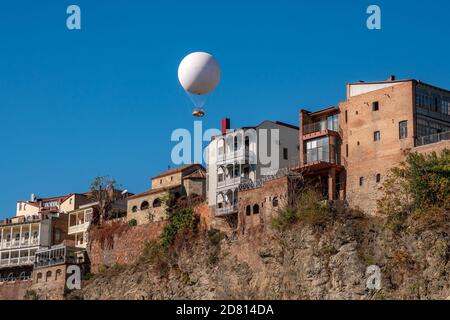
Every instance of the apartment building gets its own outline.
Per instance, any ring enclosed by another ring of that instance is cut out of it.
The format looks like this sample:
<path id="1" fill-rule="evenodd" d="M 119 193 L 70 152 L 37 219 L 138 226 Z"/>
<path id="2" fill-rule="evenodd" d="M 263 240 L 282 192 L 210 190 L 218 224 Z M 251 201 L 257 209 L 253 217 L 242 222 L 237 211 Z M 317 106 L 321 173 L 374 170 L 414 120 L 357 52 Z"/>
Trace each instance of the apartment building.
<path id="1" fill-rule="evenodd" d="M 86 249 L 89 241 L 88 234 L 89 227 L 93 218 L 98 212 L 98 203 L 97 201 L 81 205 L 78 209 L 68 212 L 68 235 L 74 238 L 76 248 L 82 248 Z M 128 197 L 134 195 L 126 191 L 114 190 L 114 199 L 110 209 L 110 219 L 118 219 L 125 218 L 127 213 L 127 201 Z"/>
<path id="2" fill-rule="evenodd" d="M 65 212 L 76 209 L 80 205 L 87 202 L 87 196 L 83 194 L 69 194 L 67 195 L 49 198 L 39 198 L 32 195 L 30 201 L 17 201 L 16 216 L 11 218 L 0 221 L 0 281 L 4 280 L 8 281 L 14 278 L 19 279 L 31 276 L 32 267 L 35 260 L 35 255 L 38 250 L 60 244 L 66 241 L 72 241 L 74 238 L 68 235 L 68 216 Z"/>
<path id="3" fill-rule="evenodd" d="M 225 118 L 222 122 L 222 134 L 213 138 L 206 150 L 208 167 L 207 176 L 208 189 L 207 193 L 208 205 L 216 217 L 222 217 L 237 214 L 239 210 L 239 188 L 246 185 L 253 186 L 259 183 L 264 177 L 276 175 L 282 169 L 298 163 L 298 127 L 280 122 L 265 121 L 254 127 L 244 127 L 230 131 L 230 120 Z"/>
<path id="4" fill-rule="evenodd" d="M 139 194 L 134 195 L 128 198 L 127 205 L 127 221 L 135 220 L 138 225 L 146 224 L 152 222 L 163 221 L 167 219 L 166 208 L 164 201 L 170 194 L 175 199 L 179 199 L 183 197 L 189 197 L 204 198 L 206 186 L 205 182 L 206 178 L 206 170 L 201 164 L 190 164 L 171 169 L 156 176 L 151 179 L 151 189 Z"/>
<path id="5" fill-rule="evenodd" d="M 380 188 L 389 170 L 404 160 L 410 151 L 424 152 L 437 151 L 445 147 L 450 147 L 450 91 L 426 84 L 418 80 L 398 80 L 392 75 L 388 80 L 376 82 L 361 82 L 347 84 L 347 99 L 335 107 L 314 112 L 300 111 L 300 167 L 306 176 L 315 177 L 322 182 L 324 193 L 328 193 L 328 199 L 346 199 L 351 206 L 358 207 L 370 214 L 376 213 L 376 203 L 380 195 Z"/>

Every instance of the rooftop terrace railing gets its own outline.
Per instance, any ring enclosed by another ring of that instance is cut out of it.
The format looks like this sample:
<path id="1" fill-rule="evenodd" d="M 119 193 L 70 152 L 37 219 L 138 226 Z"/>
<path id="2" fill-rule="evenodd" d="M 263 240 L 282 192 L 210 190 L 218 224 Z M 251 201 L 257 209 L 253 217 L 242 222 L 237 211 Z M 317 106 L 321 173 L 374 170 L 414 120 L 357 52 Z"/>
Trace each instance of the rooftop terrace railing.
<path id="1" fill-rule="evenodd" d="M 435 143 L 447 140 L 450 140 L 450 131 L 446 132 L 421 137 L 416 139 L 416 147 L 426 145 Z"/>

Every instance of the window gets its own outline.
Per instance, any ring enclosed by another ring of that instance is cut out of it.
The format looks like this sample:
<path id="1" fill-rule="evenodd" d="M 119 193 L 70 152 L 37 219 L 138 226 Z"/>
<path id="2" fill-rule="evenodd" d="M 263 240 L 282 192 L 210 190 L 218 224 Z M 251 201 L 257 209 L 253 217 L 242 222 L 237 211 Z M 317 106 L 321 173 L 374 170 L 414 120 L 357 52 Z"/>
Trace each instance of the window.
<path id="1" fill-rule="evenodd" d="M 257 204 L 256 203 L 253 207 L 253 214 L 259 214 L 259 205 Z"/>
<path id="2" fill-rule="evenodd" d="M 246 208 L 246 215 L 249 216 L 251 215 L 251 207 L 249 204 Z"/>
<path id="3" fill-rule="evenodd" d="M 51 280 L 52 274 L 52 272 L 51 271 L 47 271 L 46 276 L 45 282 L 46 280 L 46 282 L 50 280 Z"/>
<path id="4" fill-rule="evenodd" d="M 283 148 L 283 158 L 284 160 L 288 160 L 288 149 L 287 148 Z"/>
<path id="5" fill-rule="evenodd" d="M 146 210 L 149 209 L 149 203 L 146 201 L 144 201 L 141 205 L 140 209 L 142 210 Z"/>
<path id="6" fill-rule="evenodd" d="M 402 139 L 406 139 L 408 135 L 407 125 L 407 121 L 401 121 L 399 124 L 399 138 Z"/>
<path id="7" fill-rule="evenodd" d="M 238 138 L 236 137 L 235 136 L 233 140 L 234 142 L 234 151 L 237 151 L 238 149 Z"/>
<path id="8" fill-rule="evenodd" d="M 345 120 L 346 124 L 348 121 L 348 112 L 349 111 L 345 110 Z"/>
<path id="9" fill-rule="evenodd" d="M 360 146 L 360 141 L 359 142 L 358 140 L 357 145 Z"/>
<path id="10" fill-rule="evenodd" d="M 376 182 L 379 183 L 381 182 L 381 174 L 377 174 L 376 177 Z"/>
<path id="11" fill-rule="evenodd" d="M 381 137 L 381 135 L 380 131 L 375 131 L 374 134 L 374 141 L 380 141 Z"/>
<path id="12" fill-rule="evenodd" d="M 134 213 L 138 211 L 138 207 L 137 206 L 133 206 L 132 208 L 132 212 L 134 212 Z"/>
<path id="13" fill-rule="evenodd" d="M 170 181 L 173 181 L 173 176 L 171 176 L 170 179 Z"/>
<path id="14" fill-rule="evenodd" d="M 349 148 L 347 143 L 346 145 L 346 157 L 350 156 L 349 155 Z"/>
<path id="15" fill-rule="evenodd" d="M 160 178 L 160 184 L 164 183 L 163 182 L 162 178 L 161 180 Z"/>
<path id="16" fill-rule="evenodd" d="M 273 208 L 274 207 L 278 207 L 279 204 L 278 199 L 277 197 L 274 197 L 272 201 Z"/>
<path id="17" fill-rule="evenodd" d="M 364 182 L 364 178 L 362 177 L 360 177 L 359 180 L 359 185 L 362 186 L 363 186 Z"/>
<path id="18" fill-rule="evenodd" d="M 372 103 L 372 111 L 379 111 L 379 103 L 380 102 L 376 101 Z"/>
<path id="19" fill-rule="evenodd" d="M 153 202 L 153 208 L 156 208 L 161 207 L 161 200 L 158 198 L 156 198 Z"/>

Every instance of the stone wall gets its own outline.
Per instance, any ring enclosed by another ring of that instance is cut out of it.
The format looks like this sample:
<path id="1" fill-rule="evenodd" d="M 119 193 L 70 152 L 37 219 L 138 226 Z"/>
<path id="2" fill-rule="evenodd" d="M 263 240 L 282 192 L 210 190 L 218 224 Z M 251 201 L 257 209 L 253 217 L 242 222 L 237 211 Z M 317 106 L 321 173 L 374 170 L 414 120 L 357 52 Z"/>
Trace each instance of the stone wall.
<path id="1" fill-rule="evenodd" d="M 239 192 L 238 232 L 239 235 L 244 235 L 260 228 L 264 228 L 270 225 L 272 218 L 276 215 L 278 210 L 287 204 L 289 195 L 288 192 L 290 182 L 288 177 L 283 177 L 278 179 L 272 180 L 264 183 L 262 187 L 249 190 L 244 190 Z"/>
<path id="2" fill-rule="evenodd" d="M 445 140 L 447 141 L 443 141 L 436 143 L 430 144 L 418 147 L 416 147 L 411 151 L 424 154 L 428 154 L 433 152 L 437 152 L 437 153 L 441 152 L 445 149 L 449 149 L 450 151 L 450 140 Z"/>
<path id="3" fill-rule="evenodd" d="M 22 281 L 4 282 L 0 282 L 0 300 L 23 300 L 23 299 L 28 289 L 29 291 L 32 285 L 32 280 L 30 279 L 31 280 Z"/>
<path id="4" fill-rule="evenodd" d="M 67 265 L 58 265 L 56 266 L 52 266 L 45 268 L 35 269 L 33 272 L 33 284 L 31 290 L 35 291 L 39 299 L 48 300 L 62 300 L 64 297 L 65 287 L 67 276 L 67 271 L 66 273 Z"/>
<path id="5" fill-rule="evenodd" d="M 149 224 L 136 226 L 127 228 L 119 234 L 115 234 L 112 236 L 113 240 L 112 242 L 107 240 L 103 242 L 99 240 L 92 241 L 89 252 L 89 256 L 91 264 L 91 272 L 96 273 L 98 272 L 101 266 L 107 266 L 122 265 L 134 263 L 142 254 L 145 244 L 149 241 L 158 239 L 166 223 L 167 222 L 157 222 Z"/>

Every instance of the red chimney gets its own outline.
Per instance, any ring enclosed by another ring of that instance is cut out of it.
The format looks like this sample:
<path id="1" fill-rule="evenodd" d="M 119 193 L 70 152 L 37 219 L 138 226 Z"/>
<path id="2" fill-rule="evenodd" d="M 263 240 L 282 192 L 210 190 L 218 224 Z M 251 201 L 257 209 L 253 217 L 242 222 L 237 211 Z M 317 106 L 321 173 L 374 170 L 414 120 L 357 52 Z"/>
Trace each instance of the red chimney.
<path id="1" fill-rule="evenodd" d="M 230 128 L 230 119 L 228 118 L 223 118 L 222 121 L 222 134 L 226 134 L 227 132 Z"/>

